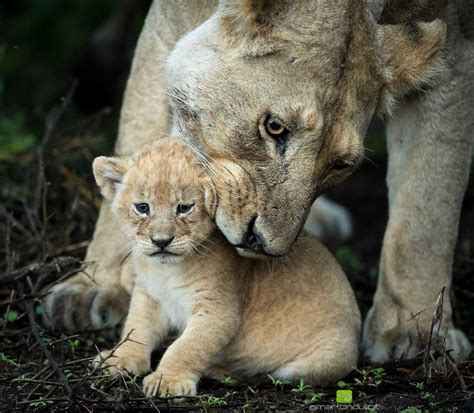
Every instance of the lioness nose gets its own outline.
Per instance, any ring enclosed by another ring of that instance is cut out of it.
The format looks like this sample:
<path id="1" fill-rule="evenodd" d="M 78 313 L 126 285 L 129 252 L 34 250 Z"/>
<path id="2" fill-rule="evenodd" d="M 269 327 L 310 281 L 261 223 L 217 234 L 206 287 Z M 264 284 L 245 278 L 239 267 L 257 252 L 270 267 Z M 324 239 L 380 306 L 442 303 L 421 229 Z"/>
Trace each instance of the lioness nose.
<path id="1" fill-rule="evenodd" d="M 261 236 L 256 232 L 254 227 L 256 219 L 255 218 L 250 221 L 247 232 L 244 237 L 243 243 L 243 247 L 254 251 L 255 252 L 263 252 L 263 241 Z"/>
<path id="2" fill-rule="evenodd" d="M 150 238 L 151 242 L 158 247 L 159 247 L 162 249 L 166 248 L 173 240 L 175 238 L 173 237 L 166 239 L 155 239 L 151 237 Z"/>

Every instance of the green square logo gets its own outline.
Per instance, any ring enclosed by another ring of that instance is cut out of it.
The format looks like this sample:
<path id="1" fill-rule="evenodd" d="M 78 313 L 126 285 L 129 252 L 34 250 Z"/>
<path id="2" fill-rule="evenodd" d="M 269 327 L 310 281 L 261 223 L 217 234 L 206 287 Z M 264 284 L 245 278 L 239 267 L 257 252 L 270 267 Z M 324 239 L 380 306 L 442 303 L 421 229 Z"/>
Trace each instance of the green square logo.
<path id="1" fill-rule="evenodd" d="M 341 404 L 345 404 L 352 403 L 352 390 L 337 390 L 336 393 L 336 402 Z"/>

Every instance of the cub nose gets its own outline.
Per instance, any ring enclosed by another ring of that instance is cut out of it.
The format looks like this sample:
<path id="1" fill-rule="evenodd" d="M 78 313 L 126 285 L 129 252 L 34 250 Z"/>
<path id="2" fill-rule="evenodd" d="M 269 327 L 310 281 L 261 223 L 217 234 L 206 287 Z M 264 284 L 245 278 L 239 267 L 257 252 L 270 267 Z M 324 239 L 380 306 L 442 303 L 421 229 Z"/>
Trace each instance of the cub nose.
<path id="1" fill-rule="evenodd" d="M 162 249 L 166 248 L 173 240 L 175 238 L 173 237 L 166 239 L 155 239 L 152 237 L 150 237 L 151 242 L 156 246 Z"/>
<path id="2" fill-rule="evenodd" d="M 263 252 L 264 248 L 264 242 L 262 238 L 255 229 L 255 225 L 256 217 L 249 222 L 248 228 L 243 240 L 242 247 L 249 249 L 255 252 Z"/>

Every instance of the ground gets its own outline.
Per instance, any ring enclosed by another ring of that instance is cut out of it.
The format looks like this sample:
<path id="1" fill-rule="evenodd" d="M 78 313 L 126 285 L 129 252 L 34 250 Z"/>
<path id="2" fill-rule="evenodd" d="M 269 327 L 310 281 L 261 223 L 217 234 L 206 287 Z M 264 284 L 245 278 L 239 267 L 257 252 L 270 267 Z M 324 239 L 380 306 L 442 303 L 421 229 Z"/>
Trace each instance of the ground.
<path id="1" fill-rule="evenodd" d="M 199 397 L 179 400 L 154 398 L 146 399 L 141 390 L 141 379 L 132 377 L 109 378 L 104 371 L 91 369 L 88 364 L 97 351 L 114 345 L 114 332 L 88 333 L 69 335 L 44 330 L 40 323 L 41 309 L 40 299 L 48 286 L 87 268 L 82 260 L 93 230 L 101 200 L 92 178 L 90 167 L 93 157 L 110 150 L 113 138 L 101 136 L 105 113 L 70 123 L 67 116 L 69 100 L 67 95 L 62 103 L 48 115 L 45 134 L 38 144 L 28 149 L 1 156 L 0 173 L 0 411 L 47 410 L 94 411 L 111 410 L 214 411 L 230 409 L 251 411 L 260 409 L 283 410 L 322 409 L 336 406 L 336 391 L 352 390 L 352 407 L 391 412 L 444 411 L 474 411 L 474 360 L 455 365 L 446 360 L 446 366 L 437 366 L 429 381 L 424 371 L 422 358 L 373 366 L 361 361 L 359 369 L 340 381 L 324 388 L 282 383 L 270 377 L 259 378 L 252 382 L 235 382 L 230 378 L 222 383 L 206 379 L 201 383 Z M 357 293 L 357 298 L 364 315 L 369 308 L 376 283 L 380 247 L 387 215 L 385 179 L 386 159 L 380 134 L 376 133 L 366 143 L 376 150 L 366 152 L 372 162 L 367 161 L 346 183 L 330 193 L 332 198 L 350 207 L 355 221 L 355 237 L 350 241 L 334 250 Z M 474 343 L 474 329 L 472 325 L 474 288 L 474 186 L 471 182 L 465 199 L 454 268 L 455 314 L 457 321 Z"/>

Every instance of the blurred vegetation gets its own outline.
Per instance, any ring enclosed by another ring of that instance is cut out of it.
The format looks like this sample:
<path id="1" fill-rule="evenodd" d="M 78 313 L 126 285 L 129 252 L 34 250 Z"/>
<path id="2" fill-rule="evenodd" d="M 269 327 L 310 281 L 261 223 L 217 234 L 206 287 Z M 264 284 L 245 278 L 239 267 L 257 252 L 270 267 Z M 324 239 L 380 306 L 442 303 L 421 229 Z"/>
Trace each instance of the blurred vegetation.
<path id="1" fill-rule="evenodd" d="M 44 123 L 51 108 L 59 103 L 73 83 L 72 66 L 91 35 L 110 14 L 116 2 L 115 0 L 3 0 L 0 4 L 0 158 L 20 152 L 39 141 L 44 131 Z M 77 109 L 73 106 L 66 112 L 66 119 L 78 118 Z"/>

